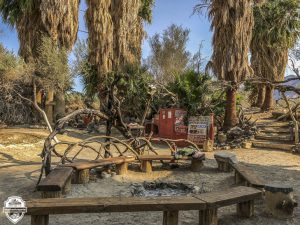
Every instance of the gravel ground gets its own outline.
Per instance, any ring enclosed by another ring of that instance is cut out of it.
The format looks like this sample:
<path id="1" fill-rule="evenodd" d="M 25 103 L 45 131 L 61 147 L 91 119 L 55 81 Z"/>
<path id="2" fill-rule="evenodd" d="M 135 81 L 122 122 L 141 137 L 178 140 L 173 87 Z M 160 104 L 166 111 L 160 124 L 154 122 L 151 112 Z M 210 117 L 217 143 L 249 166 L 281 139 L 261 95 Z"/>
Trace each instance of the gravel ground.
<path id="1" fill-rule="evenodd" d="M 39 174 L 40 164 L 40 159 L 38 155 L 41 151 L 43 144 L 42 139 L 47 135 L 47 131 L 43 130 L 32 130 L 24 129 L 6 129 L 0 130 L 0 201 L 2 202 L 9 196 L 16 195 L 21 196 L 25 199 L 34 198 L 38 198 L 39 194 L 34 191 L 34 186 Z M 171 170 L 163 169 L 160 164 L 156 164 L 153 173 L 147 175 L 138 171 L 136 165 L 131 166 L 129 174 L 122 176 L 116 176 L 105 179 L 98 179 L 85 185 L 73 185 L 71 193 L 66 197 L 92 197 L 115 196 L 130 196 L 130 184 L 139 182 L 160 180 L 164 182 L 180 182 L 203 187 L 206 192 L 221 190 L 234 186 L 234 173 L 222 173 L 217 171 L 217 165 L 213 157 L 213 153 L 206 153 L 207 159 L 205 162 L 205 166 L 201 172 L 190 172 L 188 169 L 188 164 L 181 164 L 179 168 Z M 242 149 L 231 151 L 236 154 L 239 161 L 244 163 L 251 167 L 256 173 L 270 182 L 279 182 L 289 184 L 293 186 L 295 196 L 300 200 L 300 156 L 293 155 L 285 152 L 257 149 Z M 151 213 L 116 213 L 94 214 L 85 214 L 50 216 L 50 225 L 59 224 L 71 225 L 88 224 L 123 225 L 136 224 L 162 224 L 162 213 L 155 212 Z M 236 216 L 235 206 L 226 207 L 219 210 L 219 225 L 300 225 L 300 208 L 295 209 L 294 217 L 288 220 L 280 220 L 270 217 L 265 211 L 265 207 L 262 201 L 257 201 L 255 209 L 255 216 L 250 219 L 241 219 Z M 195 210 L 194 211 L 180 212 L 180 224 L 185 225 L 194 225 L 198 224 L 198 214 Z M 11 224 L 1 211 L 0 216 L 0 225 L 6 225 Z M 21 225 L 30 224 L 30 217 L 25 217 L 19 224 Z M 10 137 L 14 144 L 6 142 Z"/>

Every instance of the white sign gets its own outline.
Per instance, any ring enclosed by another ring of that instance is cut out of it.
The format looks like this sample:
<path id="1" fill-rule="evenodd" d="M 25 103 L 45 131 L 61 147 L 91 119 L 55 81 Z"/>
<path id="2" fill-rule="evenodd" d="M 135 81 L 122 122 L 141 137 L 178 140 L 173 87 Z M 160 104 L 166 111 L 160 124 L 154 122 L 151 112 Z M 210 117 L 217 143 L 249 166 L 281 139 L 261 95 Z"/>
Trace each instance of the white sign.
<path id="1" fill-rule="evenodd" d="M 15 224 L 19 222 L 24 216 L 24 215 L 27 211 L 26 203 L 25 202 L 21 197 L 15 196 L 10 196 L 12 197 L 8 197 L 8 198 L 4 203 L 3 211 L 8 219 L 13 223 Z"/>

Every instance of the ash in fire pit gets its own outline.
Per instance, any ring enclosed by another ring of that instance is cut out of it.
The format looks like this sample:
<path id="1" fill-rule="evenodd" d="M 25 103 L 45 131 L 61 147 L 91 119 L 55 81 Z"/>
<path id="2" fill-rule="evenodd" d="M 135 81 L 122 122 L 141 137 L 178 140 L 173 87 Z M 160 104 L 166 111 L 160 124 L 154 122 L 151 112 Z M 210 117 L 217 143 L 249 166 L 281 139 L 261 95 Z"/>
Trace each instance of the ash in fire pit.
<path id="1" fill-rule="evenodd" d="M 179 182 L 172 183 L 168 183 L 159 181 L 153 182 L 146 182 L 142 183 L 143 184 L 138 183 L 132 184 L 131 187 L 132 187 L 131 192 L 132 196 L 148 197 L 161 196 L 185 196 L 193 193 L 194 194 L 199 194 L 205 192 L 203 189 L 203 185 L 202 183 L 202 188 L 188 184 L 178 183 Z"/>

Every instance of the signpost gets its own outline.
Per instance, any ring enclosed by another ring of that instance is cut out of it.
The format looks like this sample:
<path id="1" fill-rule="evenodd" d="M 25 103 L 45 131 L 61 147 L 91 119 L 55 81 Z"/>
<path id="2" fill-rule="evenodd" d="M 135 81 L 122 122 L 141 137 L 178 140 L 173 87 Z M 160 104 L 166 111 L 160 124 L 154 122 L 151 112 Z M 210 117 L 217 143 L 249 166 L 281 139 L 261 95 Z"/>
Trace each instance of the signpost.
<path id="1" fill-rule="evenodd" d="M 209 115 L 211 116 L 199 116 L 191 117 L 189 118 L 188 135 L 188 139 L 198 145 L 203 145 L 206 140 L 212 140 L 212 142 L 214 138 L 213 131 L 213 115 Z"/>

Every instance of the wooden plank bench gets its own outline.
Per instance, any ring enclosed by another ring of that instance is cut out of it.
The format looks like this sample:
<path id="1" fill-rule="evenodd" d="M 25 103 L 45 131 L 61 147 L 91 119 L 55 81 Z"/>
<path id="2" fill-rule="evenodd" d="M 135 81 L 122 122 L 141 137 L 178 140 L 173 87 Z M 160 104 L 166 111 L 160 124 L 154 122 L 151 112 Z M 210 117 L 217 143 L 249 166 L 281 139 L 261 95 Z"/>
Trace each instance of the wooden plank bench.
<path id="1" fill-rule="evenodd" d="M 135 161 L 135 157 L 131 156 L 119 156 L 121 157 L 117 157 L 107 158 L 98 160 L 79 162 L 77 162 L 66 164 L 61 165 L 61 167 L 71 167 L 75 170 L 75 174 L 74 178 L 72 182 L 76 184 L 83 184 L 89 182 L 89 170 L 97 167 L 101 167 L 111 165 L 116 165 L 118 175 L 123 175 L 127 173 L 128 169 L 128 163 Z"/>
<path id="2" fill-rule="evenodd" d="M 249 168 L 248 166 L 238 163 L 236 164 L 234 164 L 233 167 L 235 170 L 235 183 L 257 188 L 264 188 L 266 181 L 262 178 L 256 175 L 254 171 Z"/>
<path id="3" fill-rule="evenodd" d="M 58 198 L 67 193 L 71 190 L 71 179 L 73 170 L 72 168 L 64 167 L 57 167 L 51 171 L 46 178 L 43 179 L 37 186 L 37 191 L 41 191 L 41 194 L 42 198 Z"/>
<path id="4" fill-rule="evenodd" d="M 236 158 L 235 154 L 227 152 L 219 152 L 214 154 L 214 158 L 216 159 L 218 166 L 218 170 L 224 172 L 231 172 L 233 170 L 232 165 L 237 163 L 238 162 Z"/>
<path id="5" fill-rule="evenodd" d="M 195 172 L 198 172 L 203 166 L 203 160 L 205 160 L 205 155 L 203 152 L 203 156 L 199 158 L 194 158 L 187 156 L 183 156 L 177 159 L 173 158 L 175 157 L 171 155 L 145 155 L 139 156 L 139 160 L 141 161 L 141 169 L 143 172 L 150 173 L 153 171 L 152 166 L 152 162 L 155 161 L 167 161 L 174 162 L 178 160 L 190 160 L 191 162 L 191 170 Z"/>
<path id="6" fill-rule="evenodd" d="M 207 204 L 205 210 L 199 210 L 199 225 L 218 225 L 217 209 L 219 208 L 231 205 L 236 204 L 237 208 L 237 216 L 242 217 L 251 218 L 254 214 L 254 199 L 262 199 L 262 193 L 260 190 L 250 187 L 240 186 L 228 190 L 216 192 L 207 193 L 196 196 L 194 196 L 198 198 L 203 201 Z"/>
<path id="7" fill-rule="evenodd" d="M 49 225 L 49 215 L 56 214 L 96 213 L 121 212 L 161 211 L 163 212 L 163 225 L 178 225 L 179 217 L 178 219 L 179 211 L 195 210 L 199 210 L 199 225 L 217 225 L 217 209 L 221 207 L 237 204 L 237 212 L 239 216 L 250 217 L 254 214 L 254 200 L 262 197 L 261 191 L 250 187 L 245 187 L 241 186 L 225 191 L 215 192 L 191 196 L 153 197 L 149 198 L 131 197 L 113 197 L 91 198 L 47 199 L 34 199 L 26 202 L 27 207 L 27 211 L 26 215 L 31 215 L 31 225 Z"/>

